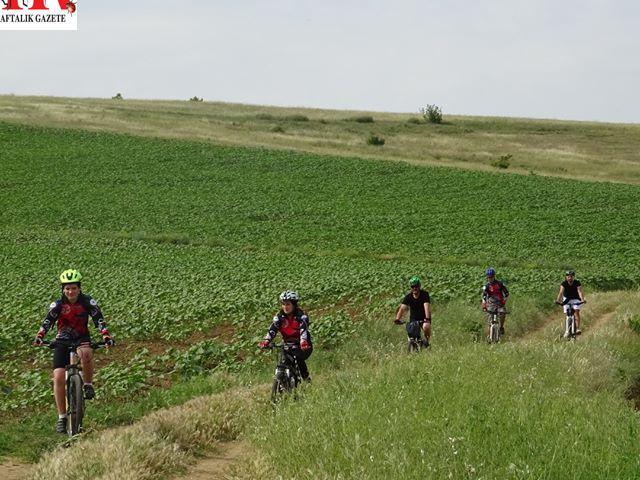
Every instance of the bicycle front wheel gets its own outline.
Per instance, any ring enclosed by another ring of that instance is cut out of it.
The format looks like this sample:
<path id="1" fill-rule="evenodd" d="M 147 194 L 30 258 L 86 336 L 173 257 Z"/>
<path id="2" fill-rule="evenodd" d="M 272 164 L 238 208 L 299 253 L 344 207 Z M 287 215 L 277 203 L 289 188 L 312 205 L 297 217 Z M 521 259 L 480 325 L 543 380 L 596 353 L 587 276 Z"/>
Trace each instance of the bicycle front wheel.
<path id="1" fill-rule="evenodd" d="M 79 375 L 73 375 L 68 378 L 67 393 L 67 400 L 68 404 L 67 409 L 67 431 L 70 437 L 79 434 L 81 430 L 84 413 L 84 401 L 82 381 Z"/>

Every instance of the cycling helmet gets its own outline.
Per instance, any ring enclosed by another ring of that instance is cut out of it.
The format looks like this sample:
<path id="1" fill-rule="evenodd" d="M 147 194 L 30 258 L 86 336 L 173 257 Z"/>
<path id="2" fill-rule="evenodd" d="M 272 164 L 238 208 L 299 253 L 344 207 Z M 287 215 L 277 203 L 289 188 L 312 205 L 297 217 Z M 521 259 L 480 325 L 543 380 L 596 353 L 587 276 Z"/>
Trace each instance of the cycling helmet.
<path id="1" fill-rule="evenodd" d="M 486 271 L 485 275 L 488 277 L 495 276 L 496 274 L 495 269 L 491 267 L 489 267 Z"/>
<path id="2" fill-rule="evenodd" d="M 298 302 L 300 298 L 296 291 L 287 290 L 283 292 L 279 295 L 279 299 L 280 303 L 282 303 L 286 301 L 291 301 L 292 303 L 296 303 Z"/>
<path id="3" fill-rule="evenodd" d="M 575 272 L 572 270 L 567 270 L 565 273 L 566 276 L 572 275 L 570 276 L 575 276 Z"/>
<path id="4" fill-rule="evenodd" d="M 82 275 L 78 270 L 72 269 L 68 269 L 61 273 L 59 278 L 61 284 L 78 283 L 82 280 Z"/>
<path id="5" fill-rule="evenodd" d="M 417 276 L 412 276 L 409 282 L 411 287 L 415 286 L 419 286 L 421 285 L 421 281 L 419 277 Z"/>

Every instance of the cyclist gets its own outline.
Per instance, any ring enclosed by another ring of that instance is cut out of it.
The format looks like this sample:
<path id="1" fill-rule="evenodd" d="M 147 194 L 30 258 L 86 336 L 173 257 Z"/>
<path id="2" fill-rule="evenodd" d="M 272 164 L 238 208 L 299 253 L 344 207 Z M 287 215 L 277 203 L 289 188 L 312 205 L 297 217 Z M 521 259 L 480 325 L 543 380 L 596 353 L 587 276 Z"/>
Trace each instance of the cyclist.
<path id="1" fill-rule="evenodd" d="M 510 293 L 504 283 L 496 279 L 496 273 L 494 268 L 490 267 L 485 272 L 487 282 L 483 285 L 482 292 L 482 308 L 484 312 L 489 312 L 488 311 L 490 306 L 492 310 L 497 309 L 499 314 L 500 330 L 500 335 L 504 335 L 505 331 L 504 327 L 506 314 L 506 310 L 505 305 Z M 490 320 L 490 313 L 487 313 L 487 325 Z M 488 335 L 488 325 L 487 327 L 487 337 Z"/>
<path id="2" fill-rule="evenodd" d="M 37 346 L 42 346 L 46 333 L 57 323 L 56 341 L 61 341 L 54 350 L 53 357 L 53 390 L 58 413 L 58 420 L 56 424 L 56 432 L 65 434 L 66 428 L 65 376 L 65 368 L 69 360 L 68 350 L 64 342 L 72 341 L 81 343 L 77 350 L 83 368 L 84 390 L 84 397 L 89 400 L 95 397 L 95 391 L 92 383 L 93 371 L 93 354 L 90 344 L 91 340 L 88 328 L 88 317 L 91 316 L 96 327 L 100 332 L 107 346 L 112 346 L 114 341 L 108 331 L 107 326 L 96 300 L 81 291 L 81 284 L 82 276 L 78 270 L 69 269 L 64 271 L 59 277 L 62 288 L 62 293 L 59 299 L 50 304 L 49 310 L 33 342 Z"/>
<path id="3" fill-rule="evenodd" d="M 260 349 L 266 349 L 279 331 L 285 342 L 295 344 L 297 348 L 294 348 L 293 353 L 297 361 L 302 379 L 306 381 L 310 381 L 309 373 L 306 361 L 310 356 L 313 350 L 310 331 L 309 330 L 309 319 L 307 315 L 298 305 L 299 300 L 299 296 L 296 291 L 286 290 L 279 295 L 280 311 L 273 317 L 271 325 L 263 340 L 259 344 Z"/>
<path id="4" fill-rule="evenodd" d="M 581 303 L 585 303 L 584 295 L 582 289 L 581 282 L 575 278 L 575 273 L 572 269 L 565 272 L 565 279 L 561 284 L 556 300 L 557 303 L 568 301 L 563 307 L 565 315 L 567 313 L 569 305 L 572 305 L 574 312 L 574 316 L 576 324 L 576 333 L 581 334 L 580 325 L 581 320 L 580 313 Z M 569 331 L 565 331 L 565 338 L 569 336 Z"/>
<path id="5" fill-rule="evenodd" d="M 402 317 L 408 309 L 410 312 L 410 320 L 407 324 L 407 334 L 413 338 L 421 336 L 419 329 L 414 330 L 415 325 L 421 326 L 425 339 L 420 342 L 426 347 L 430 346 L 431 328 L 431 317 L 430 296 L 428 292 L 421 288 L 421 279 L 417 276 L 412 276 L 409 282 L 411 291 L 406 294 L 398 308 L 395 317 L 394 324 L 402 324 Z"/>

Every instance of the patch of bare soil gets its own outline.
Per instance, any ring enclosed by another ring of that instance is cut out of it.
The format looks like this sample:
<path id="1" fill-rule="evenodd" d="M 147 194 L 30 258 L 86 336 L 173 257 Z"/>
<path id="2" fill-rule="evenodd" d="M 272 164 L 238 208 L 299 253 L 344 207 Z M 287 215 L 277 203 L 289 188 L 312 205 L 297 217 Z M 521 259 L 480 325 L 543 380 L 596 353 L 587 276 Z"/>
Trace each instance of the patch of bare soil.
<path id="1" fill-rule="evenodd" d="M 247 444 L 243 441 L 222 443 L 217 446 L 217 451 L 199 461 L 184 475 L 175 479 L 206 480 L 225 479 L 226 472 L 233 463 L 241 458 L 247 449 Z"/>
<path id="2" fill-rule="evenodd" d="M 12 459 L 6 459 L 5 462 L 0 464 L 0 479 L 5 480 L 19 480 L 25 478 L 29 472 L 31 465 L 22 463 L 18 460 Z"/>

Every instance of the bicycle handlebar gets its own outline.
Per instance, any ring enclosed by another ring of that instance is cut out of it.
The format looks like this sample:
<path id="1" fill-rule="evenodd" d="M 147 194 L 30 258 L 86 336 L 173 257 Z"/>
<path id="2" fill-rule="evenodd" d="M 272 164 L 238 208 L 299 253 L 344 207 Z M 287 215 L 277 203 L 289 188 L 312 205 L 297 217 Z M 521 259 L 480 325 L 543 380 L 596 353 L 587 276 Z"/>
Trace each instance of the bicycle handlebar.
<path id="1" fill-rule="evenodd" d="M 568 299 L 562 302 L 555 301 L 554 303 L 558 305 L 563 306 L 569 304 L 570 301 L 571 303 L 571 299 Z M 581 305 L 586 303 L 586 301 L 581 301 L 577 302 L 573 302 L 572 305 Z"/>
<path id="2" fill-rule="evenodd" d="M 55 340 L 51 341 L 47 340 L 43 340 L 42 346 L 46 345 L 51 349 L 57 348 L 55 347 L 59 345 L 63 345 L 69 348 L 73 348 L 75 349 L 87 342 L 82 342 L 80 343 L 75 341 Z M 92 342 L 88 345 L 94 350 L 107 347 L 106 342 L 103 341 L 99 342 Z"/>

